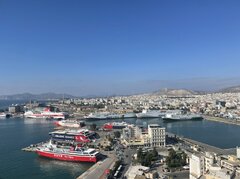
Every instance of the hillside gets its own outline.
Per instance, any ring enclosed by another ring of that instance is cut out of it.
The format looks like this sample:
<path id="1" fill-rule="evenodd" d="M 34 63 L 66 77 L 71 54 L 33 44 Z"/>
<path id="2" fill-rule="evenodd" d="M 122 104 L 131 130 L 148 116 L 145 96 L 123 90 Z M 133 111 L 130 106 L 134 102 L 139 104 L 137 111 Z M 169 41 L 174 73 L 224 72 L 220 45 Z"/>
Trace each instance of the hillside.
<path id="1" fill-rule="evenodd" d="M 157 95 L 162 96 L 160 95 L 175 96 L 187 96 L 192 95 L 199 94 L 199 92 L 197 92 L 185 89 L 171 89 L 165 88 L 160 90 L 152 93 L 154 94 L 152 95 Z"/>
<path id="2" fill-rule="evenodd" d="M 0 99 L 9 100 L 45 100 L 62 99 L 63 97 L 66 98 L 76 98 L 76 96 L 68 95 L 70 94 L 66 94 L 62 95 L 64 94 L 48 93 L 36 94 L 26 93 L 21 93 L 23 94 L 6 95 L 4 95 L 0 96 Z"/>
<path id="3" fill-rule="evenodd" d="M 218 92 L 223 93 L 236 93 L 240 92 L 240 86 L 232 86 L 234 87 L 230 87 L 219 90 Z"/>

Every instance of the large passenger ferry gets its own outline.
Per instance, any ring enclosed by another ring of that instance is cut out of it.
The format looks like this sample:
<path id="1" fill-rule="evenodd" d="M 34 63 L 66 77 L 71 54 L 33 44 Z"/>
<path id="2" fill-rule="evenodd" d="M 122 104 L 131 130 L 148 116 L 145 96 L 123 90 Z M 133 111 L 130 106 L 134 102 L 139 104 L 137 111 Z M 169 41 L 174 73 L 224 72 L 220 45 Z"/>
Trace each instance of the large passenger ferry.
<path id="1" fill-rule="evenodd" d="M 96 132 L 90 131 L 86 129 L 79 129 L 77 130 L 67 129 L 65 130 L 60 130 L 52 132 L 49 133 L 53 140 L 60 141 L 70 141 L 80 143 L 88 143 L 95 140 L 99 138 L 98 134 Z"/>
<path id="2" fill-rule="evenodd" d="M 187 113 L 183 111 L 179 110 L 169 110 L 169 112 L 168 110 L 163 118 L 163 120 L 171 120 L 176 121 L 191 120 L 200 120 L 204 118 L 200 115 L 192 113 Z"/>
<path id="3" fill-rule="evenodd" d="M 33 109 L 25 112 L 24 115 L 27 118 L 44 118 L 61 119 L 65 119 L 65 118 L 67 114 L 63 112 L 56 112 L 50 109 L 52 108 L 49 107 L 37 107 Z"/>
<path id="4" fill-rule="evenodd" d="M 161 112 L 160 110 L 148 110 L 144 109 L 141 113 L 138 113 L 136 114 L 137 118 L 156 118 L 163 117 L 165 114 L 165 112 Z"/>
<path id="5" fill-rule="evenodd" d="M 60 160 L 78 162 L 97 162 L 99 154 L 95 149 L 90 148 L 86 149 L 81 147 L 68 147 L 58 146 L 54 144 L 51 143 L 51 140 L 50 142 L 40 147 L 38 147 L 36 151 L 39 156 Z"/>

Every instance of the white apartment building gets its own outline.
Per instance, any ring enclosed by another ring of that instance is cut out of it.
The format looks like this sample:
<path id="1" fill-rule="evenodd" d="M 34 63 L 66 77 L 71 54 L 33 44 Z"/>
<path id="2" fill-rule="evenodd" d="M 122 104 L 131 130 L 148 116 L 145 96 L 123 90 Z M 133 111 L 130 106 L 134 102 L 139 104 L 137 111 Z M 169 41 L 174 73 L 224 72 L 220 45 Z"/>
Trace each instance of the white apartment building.
<path id="1" fill-rule="evenodd" d="M 148 125 L 148 135 L 151 148 L 152 147 L 164 147 L 166 145 L 165 134 L 165 128 L 160 126 L 161 125 L 155 124 L 152 124 Z"/>
<path id="2" fill-rule="evenodd" d="M 193 179 L 197 179 L 203 175 L 204 171 L 204 156 L 196 154 L 192 154 L 190 158 L 190 177 L 188 178 Z"/>

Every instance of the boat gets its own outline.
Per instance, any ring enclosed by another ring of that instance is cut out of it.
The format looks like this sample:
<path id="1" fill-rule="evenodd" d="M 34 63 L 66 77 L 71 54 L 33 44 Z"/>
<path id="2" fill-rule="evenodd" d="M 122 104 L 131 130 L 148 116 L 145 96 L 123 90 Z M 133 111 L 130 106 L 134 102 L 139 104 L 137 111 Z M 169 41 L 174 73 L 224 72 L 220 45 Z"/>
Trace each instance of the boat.
<path id="1" fill-rule="evenodd" d="M 89 120 L 90 119 L 118 119 L 123 118 L 123 115 L 122 114 L 118 114 L 106 112 L 102 112 L 100 113 L 91 113 L 87 116 L 84 117 L 84 118 Z"/>
<path id="2" fill-rule="evenodd" d="M 106 115 L 106 118 L 109 119 L 119 119 L 123 118 L 123 115 L 122 114 L 108 113 L 110 114 Z"/>
<path id="3" fill-rule="evenodd" d="M 91 113 L 87 116 L 83 117 L 86 119 L 107 119 L 107 114 L 109 113 L 105 112 L 101 112 L 103 113 Z"/>
<path id="4" fill-rule="evenodd" d="M 99 154 L 95 149 L 91 148 L 86 149 L 81 147 L 75 146 L 77 147 L 61 147 L 51 143 L 51 140 L 50 142 L 41 146 L 36 149 L 37 154 L 40 156 L 49 158 L 54 159 L 66 161 L 79 162 L 97 162 Z"/>
<path id="5" fill-rule="evenodd" d="M 179 114 L 167 113 L 165 116 L 164 118 L 163 116 L 163 120 L 168 120 L 177 121 L 192 120 L 200 120 L 204 118 L 200 115 L 194 114 Z"/>
<path id="6" fill-rule="evenodd" d="M 165 112 L 161 112 L 160 110 L 148 110 L 144 109 L 141 113 L 138 113 L 136 114 L 137 118 L 154 118 L 163 117 L 165 114 Z"/>
<path id="7" fill-rule="evenodd" d="M 120 129 L 122 129 L 128 126 L 129 125 L 125 122 L 113 122 L 111 123 L 105 123 L 102 128 L 105 130 Z"/>
<path id="8" fill-rule="evenodd" d="M 53 140 L 60 141 L 67 141 L 81 143 L 88 143 L 92 141 L 94 141 L 99 138 L 98 134 L 96 132 L 90 131 L 87 129 L 77 129 L 79 130 L 73 129 L 66 129 L 64 130 L 60 130 L 52 132 L 49 133 Z"/>
<path id="9" fill-rule="evenodd" d="M 7 113 L 0 113 L 0 118 L 9 118 L 13 115 Z"/>
<path id="10" fill-rule="evenodd" d="M 38 118 L 43 119 L 41 118 L 50 119 L 65 119 L 65 118 L 67 114 L 63 112 L 58 112 L 52 111 L 50 107 L 38 107 L 36 108 L 35 108 L 31 110 L 25 112 L 24 115 L 27 118 Z"/>
<path id="11" fill-rule="evenodd" d="M 83 126 L 84 126 L 84 122 L 83 121 L 69 120 L 62 120 L 58 121 L 55 121 L 54 124 L 58 126 L 64 127 L 75 128 L 79 128 Z"/>
<path id="12" fill-rule="evenodd" d="M 123 118 L 135 118 L 136 117 L 136 113 L 132 113 L 134 112 L 130 113 L 127 113 L 123 114 Z"/>

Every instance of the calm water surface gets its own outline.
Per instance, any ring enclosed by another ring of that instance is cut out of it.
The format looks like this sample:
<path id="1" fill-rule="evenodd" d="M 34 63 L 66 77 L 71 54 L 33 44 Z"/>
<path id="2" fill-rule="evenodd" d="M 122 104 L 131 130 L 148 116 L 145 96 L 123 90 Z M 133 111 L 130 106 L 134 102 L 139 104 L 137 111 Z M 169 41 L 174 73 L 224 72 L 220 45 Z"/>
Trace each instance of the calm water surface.
<path id="1" fill-rule="evenodd" d="M 55 178 L 62 179 L 70 179 L 75 178 L 88 169 L 92 164 L 86 163 L 75 163 L 58 161 L 39 157 L 35 153 L 29 152 L 25 152 L 21 151 L 22 148 L 30 145 L 36 143 L 47 140 L 49 138 L 48 133 L 53 130 L 53 126 L 52 121 L 28 119 L 16 118 L 12 118 L 8 119 L 0 119 L 0 135 L 1 139 L 0 146 L 0 179 L 22 178 L 25 179 L 51 179 Z"/>

